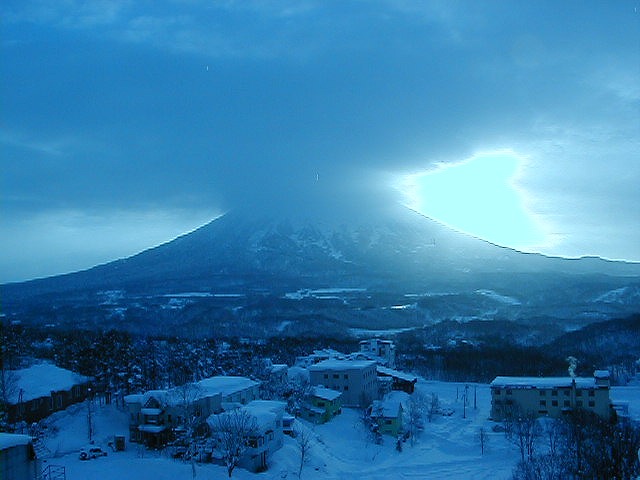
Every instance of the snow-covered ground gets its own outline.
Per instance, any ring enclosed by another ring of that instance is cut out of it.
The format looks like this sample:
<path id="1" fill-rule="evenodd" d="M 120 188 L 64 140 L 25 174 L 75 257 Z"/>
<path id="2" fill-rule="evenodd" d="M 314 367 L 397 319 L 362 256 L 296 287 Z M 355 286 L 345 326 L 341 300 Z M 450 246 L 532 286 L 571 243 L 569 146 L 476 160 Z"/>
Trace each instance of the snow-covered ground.
<path id="1" fill-rule="evenodd" d="M 417 385 L 419 392 L 438 394 L 442 406 L 453 412 L 450 416 L 439 416 L 429 423 L 413 447 L 408 440 L 400 453 L 396 449 L 395 440 L 385 436 L 383 445 L 376 445 L 368 441 L 356 410 L 346 408 L 341 415 L 324 425 L 315 426 L 297 419 L 297 427 L 308 430 L 313 438 L 308 462 L 303 469 L 302 478 L 311 480 L 392 479 L 508 479 L 519 455 L 515 447 L 506 441 L 503 434 L 491 431 L 493 423 L 487 420 L 490 408 L 490 394 L 488 385 L 467 384 L 469 400 L 464 419 L 462 397 L 466 384 L 426 381 L 420 380 Z M 78 460 L 78 450 L 87 443 L 87 418 L 86 404 L 74 406 L 51 417 L 51 422 L 59 431 L 47 439 L 46 444 L 55 455 L 44 464 L 65 465 L 68 480 L 173 480 L 185 478 L 209 479 L 226 478 L 226 468 L 212 464 L 194 465 L 170 458 L 166 453 L 146 450 L 129 442 L 125 452 L 114 452 L 106 445 L 116 434 L 128 436 L 127 414 L 113 406 L 96 406 L 94 418 L 95 443 L 110 452 L 108 456 L 86 461 Z M 284 446 L 272 456 L 268 472 L 256 474 L 237 468 L 233 474 L 233 478 L 245 480 L 297 479 L 299 456 L 296 440 L 285 436 Z M 631 415 L 640 419 L 640 386 L 612 388 L 613 401 L 629 401 Z M 490 439 L 485 454 L 481 455 L 477 434 L 483 425 Z M 478 409 L 474 409 L 474 391 L 476 396 Z"/>

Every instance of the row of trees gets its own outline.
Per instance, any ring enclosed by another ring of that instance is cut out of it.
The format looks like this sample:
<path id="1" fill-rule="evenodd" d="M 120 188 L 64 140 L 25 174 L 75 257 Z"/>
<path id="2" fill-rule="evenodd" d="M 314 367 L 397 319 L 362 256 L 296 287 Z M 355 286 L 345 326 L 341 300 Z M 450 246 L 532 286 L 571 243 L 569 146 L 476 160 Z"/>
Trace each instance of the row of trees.
<path id="1" fill-rule="evenodd" d="M 620 480 L 633 479 L 640 473 L 640 464 L 637 457 L 640 446 L 640 426 L 629 418 L 607 421 L 589 411 L 578 409 L 558 419 L 542 419 L 514 410 L 505 416 L 504 425 L 506 437 L 517 446 L 521 457 L 513 475 L 513 480 L 616 479 Z"/>

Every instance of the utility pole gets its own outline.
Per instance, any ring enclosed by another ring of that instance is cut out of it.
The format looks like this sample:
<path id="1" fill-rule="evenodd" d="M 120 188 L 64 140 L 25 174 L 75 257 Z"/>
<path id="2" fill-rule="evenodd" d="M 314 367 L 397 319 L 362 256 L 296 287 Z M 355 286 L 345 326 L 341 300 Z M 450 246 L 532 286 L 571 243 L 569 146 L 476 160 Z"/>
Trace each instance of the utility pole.
<path id="1" fill-rule="evenodd" d="M 89 442 L 91 443 L 93 439 L 93 427 L 92 408 L 92 404 L 91 395 L 92 391 L 90 387 L 87 390 L 88 394 L 87 401 L 87 412 L 88 430 Z"/>
<path id="2" fill-rule="evenodd" d="M 466 418 L 466 409 L 468 398 L 468 385 L 465 385 L 465 388 L 463 396 L 463 418 L 467 419 Z"/>
<path id="3" fill-rule="evenodd" d="M 474 410 L 477 410 L 477 385 L 474 385 Z"/>

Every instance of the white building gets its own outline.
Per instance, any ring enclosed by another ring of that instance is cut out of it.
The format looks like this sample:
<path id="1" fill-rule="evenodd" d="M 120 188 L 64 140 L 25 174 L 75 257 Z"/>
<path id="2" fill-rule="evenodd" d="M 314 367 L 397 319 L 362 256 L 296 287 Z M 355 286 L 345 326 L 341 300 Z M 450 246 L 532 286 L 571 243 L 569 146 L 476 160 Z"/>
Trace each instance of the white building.
<path id="1" fill-rule="evenodd" d="M 347 406 L 367 407 L 378 395 L 378 384 L 376 372 L 376 362 L 368 360 L 352 360 L 330 359 L 318 363 L 309 367 L 311 385 L 320 385 L 342 393 L 342 405 Z"/>
<path id="2" fill-rule="evenodd" d="M 490 383 L 492 402 L 491 419 L 498 421 L 502 420 L 509 411 L 515 409 L 538 416 L 560 417 L 563 413 L 578 409 L 582 409 L 593 412 L 603 418 L 608 419 L 611 413 L 611 404 L 609 396 L 609 371 L 596 371 L 593 378 L 569 377 L 497 377 Z"/>
<path id="3" fill-rule="evenodd" d="M 386 366 L 392 369 L 396 368 L 396 346 L 391 340 L 375 339 L 369 339 L 367 340 L 363 340 L 359 342 L 360 348 L 360 352 L 371 357 L 373 359 L 377 361 L 382 365 Z"/>

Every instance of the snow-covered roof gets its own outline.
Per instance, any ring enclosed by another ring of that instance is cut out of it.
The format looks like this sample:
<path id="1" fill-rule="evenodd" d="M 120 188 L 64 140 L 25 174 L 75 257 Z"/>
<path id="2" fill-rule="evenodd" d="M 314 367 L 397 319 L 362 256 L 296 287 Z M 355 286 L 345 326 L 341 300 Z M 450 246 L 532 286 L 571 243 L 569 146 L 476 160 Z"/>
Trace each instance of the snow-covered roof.
<path id="1" fill-rule="evenodd" d="M 155 425 L 143 424 L 138 426 L 139 431 L 141 431 L 151 433 L 159 433 L 163 431 L 167 428 L 165 425 Z"/>
<path id="2" fill-rule="evenodd" d="M 534 388 L 564 388 L 571 387 L 574 380 L 577 387 L 582 388 L 596 388 L 595 378 L 573 377 L 514 377 L 498 376 L 490 384 L 491 387 Z"/>
<path id="3" fill-rule="evenodd" d="M 131 403 L 142 403 L 142 402 L 144 395 L 142 394 L 131 394 L 124 397 L 124 402 L 128 404 Z"/>
<path id="4" fill-rule="evenodd" d="M 365 339 L 367 340 L 362 340 L 358 343 L 361 345 L 368 344 L 376 344 L 374 343 L 384 344 L 389 345 L 387 344 L 392 344 L 394 343 L 390 340 L 380 339 Z"/>
<path id="5" fill-rule="evenodd" d="M 193 401 L 208 397 L 212 397 L 219 394 L 225 397 L 248 389 L 259 385 L 259 383 L 245 377 L 231 376 L 217 376 L 202 380 L 194 385 L 194 390 L 188 394 L 189 399 Z M 139 403 L 145 406 L 151 398 L 156 399 L 162 406 L 173 405 L 179 405 L 183 402 L 184 396 L 180 389 L 182 387 L 177 387 L 170 390 L 153 390 L 140 394 L 129 395 L 125 397 L 125 403 Z"/>
<path id="6" fill-rule="evenodd" d="M 610 376 L 610 374 L 608 370 L 595 370 L 594 373 L 594 378 L 597 378 L 602 379 L 607 378 L 607 380 Z"/>
<path id="7" fill-rule="evenodd" d="M 314 413 L 319 415 L 323 415 L 325 412 L 325 410 L 319 407 L 317 407 L 307 402 L 303 402 L 302 406 L 305 410 L 310 411 Z"/>
<path id="8" fill-rule="evenodd" d="M 273 364 L 271 367 L 271 372 L 279 372 L 287 369 L 288 367 L 288 365 L 284 364 Z"/>
<path id="9" fill-rule="evenodd" d="M 409 382 L 417 382 L 417 378 L 415 375 L 411 375 L 403 372 L 380 366 L 377 366 L 377 372 L 380 374 L 400 379 Z"/>
<path id="10" fill-rule="evenodd" d="M 342 393 L 338 391 L 320 386 L 315 386 L 312 390 L 312 395 L 325 400 L 332 401 L 340 397 Z"/>
<path id="11" fill-rule="evenodd" d="M 246 405 L 244 408 L 247 412 L 256 418 L 259 428 L 264 429 L 275 427 L 276 418 L 281 418 L 284 414 L 286 403 L 278 401 L 268 400 L 254 400 Z"/>
<path id="12" fill-rule="evenodd" d="M 276 427 L 276 420 L 282 417 L 284 413 L 286 404 L 284 402 L 268 400 L 255 400 L 243 406 L 239 409 L 245 411 L 250 415 L 255 418 L 259 430 L 265 431 Z M 234 415 L 233 411 L 227 411 L 217 414 L 213 414 L 208 417 L 207 422 L 214 432 L 218 427 L 218 421 L 228 415 Z"/>
<path id="13" fill-rule="evenodd" d="M 298 366 L 293 366 L 288 369 L 287 375 L 289 379 L 294 380 L 298 379 L 300 381 L 309 381 L 309 371 L 305 368 Z"/>
<path id="14" fill-rule="evenodd" d="M 393 390 L 384 395 L 383 401 L 387 401 L 398 402 L 402 404 L 403 408 L 407 408 L 406 407 L 411 398 L 411 395 L 403 391 Z"/>
<path id="15" fill-rule="evenodd" d="M 376 361 L 362 360 L 350 360 L 328 359 L 311 366 L 308 370 L 312 371 L 335 370 L 345 370 L 362 369 L 376 365 Z"/>
<path id="16" fill-rule="evenodd" d="M 394 400 L 388 399 L 390 400 L 379 400 L 373 401 L 372 406 L 372 416 L 376 417 L 380 416 L 388 418 L 396 418 L 400 414 L 402 405 L 400 401 Z"/>
<path id="17" fill-rule="evenodd" d="M 219 393 L 223 396 L 228 396 L 238 392 L 246 390 L 259 385 L 259 383 L 248 378 L 236 376 L 217 376 L 202 380 L 196 384 L 206 393 L 206 396 L 210 396 Z"/>
<path id="18" fill-rule="evenodd" d="M 17 446 L 24 445 L 28 445 L 32 440 L 30 436 L 26 435 L 15 434 L 5 433 L 0 433 L 0 450 L 3 450 Z"/>
<path id="19" fill-rule="evenodd" d="M 15 384 L 16 388 L 11 392 L 8 399 L 10 403 L 17 404 L 20 400 L 20 392 L 22 389 L 22 401 L 29 401 L 38 398 L 50 396 L 52 391 L 63 391 L 70 390 L 74 385 L 83 384 L 91 380 L 90 378 L 56 366 L 48 363 L 41 363 L 25 369 L 11 371 L 15 378 Z"/>
<path id="20" fill-rule="evenodd" d="M 178 399 L 177 395 L 172 395 L 171 391 L 165 390 L 153 390 L 143 393 L 141 401 L 142 405 L 146 405 L 147 403 L 152 398 L 156 400 L 163 406 L 170 405 L 174 405 L 178 403 Z"/>

